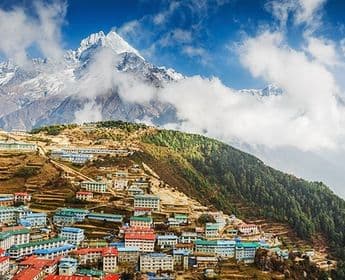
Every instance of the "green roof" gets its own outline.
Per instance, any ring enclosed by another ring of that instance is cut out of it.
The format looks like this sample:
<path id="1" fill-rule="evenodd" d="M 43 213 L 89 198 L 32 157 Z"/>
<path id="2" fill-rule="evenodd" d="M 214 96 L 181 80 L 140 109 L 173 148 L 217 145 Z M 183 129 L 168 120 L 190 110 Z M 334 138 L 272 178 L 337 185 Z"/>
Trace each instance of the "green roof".
<path id="1" fill-rule="evenodd" d="M 79 213 L 85 213 L 85 214 L 89 212 L 88 210 L 79 208 L 62 208 L 58 209 L 58 212 L 64 212 Z"/>
<path id="2" fill-rule="evenodd" d="M 206 224 L 206 229 L 208 230 L 212 229 L 210 230 L 218 230 L 219 229 L 219 225 L 217 224 Z"/>
<path id="3" fill-rule="evenodd" d="M 217 245 L 217 240 L 205 240 L 197 239 L 195 242 L 196 245 Z"/>
<path id="4" fill-rule="evenodd" d="M 2 240 L 6 239 L 11 236 L 13 235 L 24 234 L 30 233 L 30 231 L 26 228 L 22 228 L 24 229 L 10 230 L 2 232 L 0 232 L 0 240 Z"/>
<path id="5" fill-rule="evenodd" d="M 175 219 L 181 218 L 186 219 L 188 218 L 188 215 L 186 214 L 181 214 L 175 213 L 174 215 Z"/>
<path id="6" fill-rule="evenodd" d="M 36 241 L 22 244 L 10 246 L 10 250 L 16 250 L 33 246 L 38 246 L 55 242 L 63 241 L 67 240 L 64 238 L 58 237 L 56 238 L 45 240 Z"/>
<path id="7" fill-rule="evenodd" d="M 132 221 L 139 221 L 148 222 L 152 222 L 152 218 L 151 217 L 141 216 L 133 216 L 129 219 Z"/>
<path id="8" fill-rule="evenodd" d="M 261 246 L 260 245 L 258 242 L 240 242 L 236 244 L 236 248 L 244 247 L 243 248 L 253 247 L 257 248 Z"/>
<path id="9" fill-rule="evenodd" d="M 159 200 L 159 197 L 154 195 L 135 195 L 134 198 L 137 199 L 150 199 Z"/>
<path id="10" fill-rule="evenodd" d="M 90 276 L 99 277 L 104 275 L 104 272 L 100 270 L 90 269 L 79 269 L 77 272 L 77 274 L 80 274 Z"/>

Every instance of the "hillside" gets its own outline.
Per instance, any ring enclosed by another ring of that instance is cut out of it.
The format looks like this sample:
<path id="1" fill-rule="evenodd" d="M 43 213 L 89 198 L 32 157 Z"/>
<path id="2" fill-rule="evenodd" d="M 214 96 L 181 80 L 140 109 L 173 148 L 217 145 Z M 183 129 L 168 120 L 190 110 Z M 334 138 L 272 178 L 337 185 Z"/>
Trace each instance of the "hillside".
<path id="1" fill-rule="evenodd" d="M 274 228 L 284 232 L 283 236 L 287 241 L 287 246 L 319 246 L 325 253 L 329 253 L 339 261 L 336 279 L 344 279 L 343 260 L 345 260 L 345 244 L 344 240 L 345 224 L 345 202 L 330 191 L 328 187 L 319 182 L 309 182 L 270 168 L 257 158 L 218 141 L 197 135 L 167 130 L 160 130 L 140 124 L 110 121 L 81 126 L 72 125 L 44 127 L 33 131 L 31 135 L 16 136 L 19 140 L 33 141 L 45 150 L 53 149 L 59 146 L 85 146 L 102 144 L 107 147 L 112 148 L 125 146 L 135 150 L 133 154 L 125 158 L 105 157 L 82 166 L 67 165 L 81 176 L 89 176 L 95 178 L 107 171 L 99 171 L 116 166 L 129 166 L 134 163 L 146 166 L 146 172 L 151 173 L 151 180 L 156 177 L 171 189 L 162 189 L 157 184 L 154 193 L 165 196 L 166 203 L 175 204 L 192 204 L 194 208 L 205 206 L 222 211 L 226 214 L 233 214 L 249 222 L 259 220 L 267 233 Z M 34 194 L 32 206 L 37 209 L 41 209 L 51 211 L 62 205 L 74 206 L 72 200 L 74 189 L 66 183 L 61 183 L 56 177 L 60 168 L 59 163 L 53 162 L 54 178 L 50 183 L 42 182 Z M 126 198 L 114 193 L 113 203 L 118 211 L 128 211 L 123 207 L 127 202 Z M 113 208 L 100 203 L 97 207 L 111 213 Z M 9 186 L 11 182 L 5 178 L 2 182 Z M 44 163 L 50 168 L 51 160 Z"/>

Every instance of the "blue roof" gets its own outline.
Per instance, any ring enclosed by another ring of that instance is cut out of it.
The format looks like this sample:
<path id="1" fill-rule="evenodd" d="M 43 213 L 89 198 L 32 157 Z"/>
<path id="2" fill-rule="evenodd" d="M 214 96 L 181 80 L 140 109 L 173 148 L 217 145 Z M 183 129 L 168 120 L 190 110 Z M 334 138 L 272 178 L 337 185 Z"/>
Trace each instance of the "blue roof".
<path id="1" fill-rule="evenodd" d="M 118 252 L 139 252 L 140 250 L 140 248 L 138 247 L 117 247 Z"/>
<path id="2" fill-rule="evenodd" d="M 117 248 L 121 247 L 125 247 L 125 243 L 123 242 L 113 242 L 108 245 L 112 247 L 117 247 Z"/>
<path id="3" fill-rule="evenodd" d="M 63 227 L 61 230 L 61 232 L 65 232 L 76 233 L 84 232 L 84 230 L 79 228 L 73 227 Z"/>
<path id="4" fill-rule="evenodd" d="M 173 255 L 183 255 L 187 256 L 190 255 L 190 251 L 185 249 L 177 249 L 173 250 Z"/>
<path id="5" fill-rule="evenodd" d="M 70 244 L 65 244 L 65 245 L 58 247 L 51 248 L 47 249 L 38 249 L 34 251 L 34 254 L 41 254 L 45 255 L 46 254 L 50 254 L 58 252 L 66 251 L 67 250 L 74 249 L 75 247 L 74 245 Z"/>
<path id="6" fill-rule="evenodd" d="M 30 213 L 26 215 L 25 218 L 38 217 L 43 217 L 41 216 L 47 217 L 47 214 L 45 213 Z"/>

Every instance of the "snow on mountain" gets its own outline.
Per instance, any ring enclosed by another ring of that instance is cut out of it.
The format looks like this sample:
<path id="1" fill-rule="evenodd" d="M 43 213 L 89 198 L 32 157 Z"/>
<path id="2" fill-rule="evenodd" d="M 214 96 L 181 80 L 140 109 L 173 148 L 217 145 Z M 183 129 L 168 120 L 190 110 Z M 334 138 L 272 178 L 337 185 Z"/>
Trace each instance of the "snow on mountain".
<path id="1" fill-rule="evenodd" d="M 44 124 L 73 122 L 77 112 L 83 111 L 85 104 L 92 104 L 99 109 L 103 119 L 118 119 L 130 121 L 149 119 L 159 125 L 175 121 L 176 119 L 175 109 L 170 105 L 153 100 L 146 104 L 136 104 L 127 102 L 121 99 L 117 88 L 100 87 L 101 92 L 97 92 L 97 96 L 92 98 L 81 94 L 85 88 L 78 88 L 80 84 L 89 74 L 90 67 L 94 67 L 93 63 L 102 50 L 113 56 L 115 63 L 108 71 L 127 73 L 136 79 L 150 86 L 157 87 L 163 87 L 168 83 L 175 82 L 184 79 L 183 75 L 170 68 L 160 67 L 152 64 L 143 58 L 138 51 L 129 44 L 114 31 L 110 31 L 107 35 L 100 31 L 89 36 L 81 41 L 80 46 L 75 50 L 68 50 L 62 61 L 55 61 L 48 59 L 33 59 L 31 67 L 24 69 L 9 62 L 0 63 L 0 127 L 7 129 L 27 129 Z M 262 90 L 241 90 L 240 93 L 255 95 L 262 99 L 264 96 L 283 94 L 277 86 L 270 85 Z M 96 80 L 102 77 L 96 75 Z"/>

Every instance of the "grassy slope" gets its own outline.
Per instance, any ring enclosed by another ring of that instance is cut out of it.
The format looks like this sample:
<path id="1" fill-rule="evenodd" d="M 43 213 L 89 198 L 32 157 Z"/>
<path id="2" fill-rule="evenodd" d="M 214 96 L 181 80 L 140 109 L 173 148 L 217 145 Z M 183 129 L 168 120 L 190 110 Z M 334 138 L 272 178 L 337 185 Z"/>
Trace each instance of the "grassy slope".
<path id="1" fill-rule="evenodd" d="M 345 259 L 345 201 L 336 196 L 324 184 L 317 182 L 309 182 L 275 170 L 265 165 L 255 157 L 235 149 L 218 141 L 197 135 L 186 134 L 174 131 L 161 130 L 156 133 L 148 135 L 143 138 L 144 154 L 137 155 L 143 159 L 150 162 L 158 173 L 170 184 L 177 187 L 203 201 L 207 201 L 226 212 L 232 212 L 234 208 L 234 201 L 244 201 L 254 207 L 255 211 L 259 210 L 258 214 L 276 219 L 280 221 L 289 223 L 301 238 L 308 238 L 315 233 L 321 233 L 328 237 L 330 244 L 339 258 Z"/>

